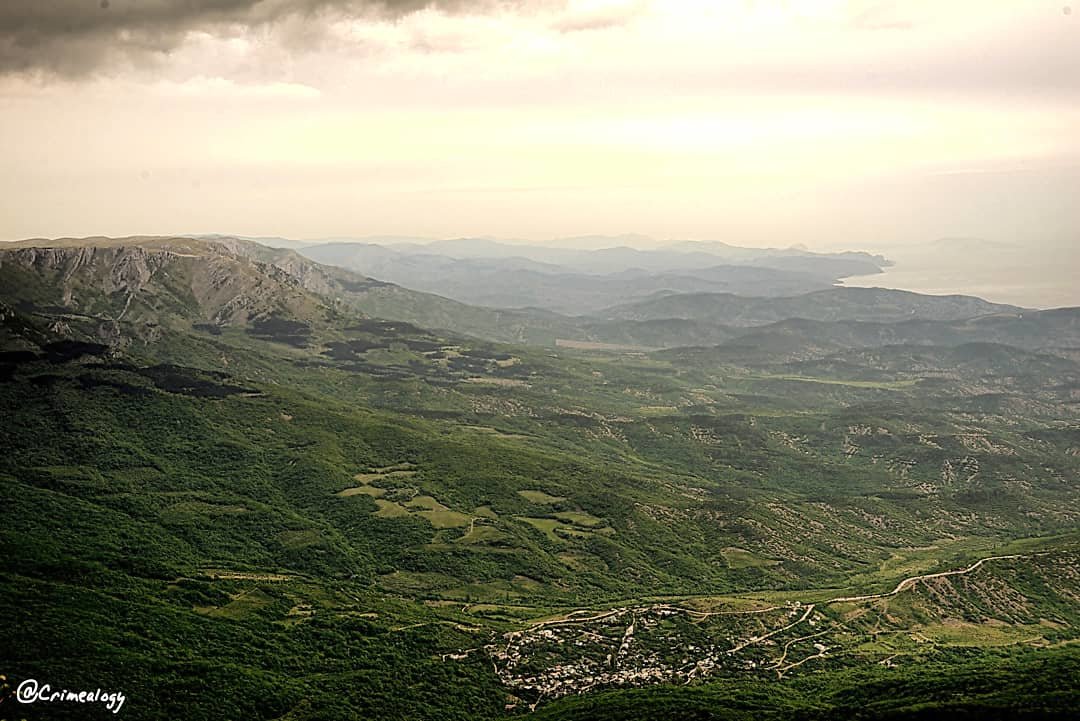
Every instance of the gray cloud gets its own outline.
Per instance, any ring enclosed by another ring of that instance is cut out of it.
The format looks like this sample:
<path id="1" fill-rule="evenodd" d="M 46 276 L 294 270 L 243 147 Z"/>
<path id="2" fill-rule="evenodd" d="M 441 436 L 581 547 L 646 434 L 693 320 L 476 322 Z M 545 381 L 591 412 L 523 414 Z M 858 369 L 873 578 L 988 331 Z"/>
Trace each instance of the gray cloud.
<path id="1" fill-rule="evenodd" d="M 583 12 L 565 14 L 551 25 L 553 30 L 565 33 L 600 30 L 624 26 L 640 14 L 643 9 L 641 3 L 627 6 L 615 6 Z"/>
<path id="2" fill-rule="evenodd" d="M 448 9 L 493 5 L 485 0 L 1 0 L 0 5 L 0 74 L 26 73 L 70 77 L 89 76 L 112 62 L 127 60 L 137 64 L 163 57 L 182 43 L 186 34 L 195 30 L 223 36 L 295 19 L 311 23 L 310 37 L 320 36 L 322 23 L 332 18 L 398 16 L 433 6 Z"/>

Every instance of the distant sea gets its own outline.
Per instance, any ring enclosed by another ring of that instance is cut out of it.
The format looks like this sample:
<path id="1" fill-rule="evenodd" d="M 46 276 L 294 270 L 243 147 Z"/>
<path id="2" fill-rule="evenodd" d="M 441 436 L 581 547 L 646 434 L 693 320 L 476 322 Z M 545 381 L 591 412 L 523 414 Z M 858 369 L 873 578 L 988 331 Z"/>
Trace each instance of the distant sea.
<path id="1" fill-rule="evenodd" d="M 1048 249 L 992 248 L 973 253 L 957 254 L 945 248 L 935 252 L 922 249 L 918 252 L 885 254 L 896 262 L 882 273 L 845 279 L 843 285 L 853 287 L 884 287 L 937 295 L 958 294 L 979 296 L 989 301 L 1039 309 L 1080 306 L 1080 249 L 1058 248 Z"/>

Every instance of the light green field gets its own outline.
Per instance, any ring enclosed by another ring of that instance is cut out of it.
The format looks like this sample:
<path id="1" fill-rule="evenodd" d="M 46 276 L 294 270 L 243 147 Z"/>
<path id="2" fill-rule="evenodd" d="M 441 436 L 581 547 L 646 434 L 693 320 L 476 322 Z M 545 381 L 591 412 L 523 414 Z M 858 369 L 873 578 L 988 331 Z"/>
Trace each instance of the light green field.
<path id="1" fill-rule="evenodd" d="M 401 463 L 389 466 L 375 468 L 371 469 L 373 473 L 382 474 L 388 474 L 394 472 L 400 472 L 413 471 L 415 468 L 415 464 L 408 462 Z"/>
<path id="2" fill-rule="evenodd" d="M 566 511 L 555 513 L 556 518 L 572 524 L 588 528 L 595 528 L 605 525 L 603 520 L 583 511 Z"/>
<path id="3" fill-rule="evenodd" d="M 196 607 L 196 611 L 215 618 L 240 619 L 269 605 L 274 600 L 259 589 L 255 589 L 237 594 L 230 603 L 220 607 Z"/>
<path id="4" fill-rule="evenodd" d="M 370 486 L 362 486 L 360 487 L 349 488 L 335 494 L 340 497 L 349 497 L 357 495 L 366 495 L 377 498 L 386 495 L 386 489 Z"/>
<path id="5" fill-rule="evenodd" d="M 432 496 L 422 495 L 424 496 L 417 496 L 406 502 L 406 506 L 413 509 L 419 509 L 427 511 L 448 511 L 448 507 L 440 503 Z"/>
<path id="6" fill-rule="evenodd" d="M 655 406 L 642 406 L 635 409 L 638 415 L 649 417 L 657 417 L 676 415 L 679 409 L 675 406 L 669 406 L 657 405 Z"/>
<path id="7" fill-rule="evenodd" d="M 378 583 L 383 589 L 397 593 L 411 593 L 424 592 L 438 588 L 447 588 L 457 584 L 457 580 L 443 574 L 428 572 L 395 571 L 379 577 Z"/>
<path id="8" fill-rule="evenodd" d="M 427 511 L 421 511 L 417 514 L 427 519 L 436 529 L 456 528 L 467 527 L 472 520 L 470 516 L 456 511 L 448 510 L 429 510 Z"/>
<path id="9" fill-rule="evenodd" d="M 445 590 L 440 593 L 442 597 L 461 601 L 494 603 L 520 597 L 522 593 L 506 581 L 493 581 L 493 582 L 469 584 Z"/>
<path id="10" fill-rule="evenodd" d="M 772 380 L 802 382 L 853 387 L 859 388 L 895 390 L 913 387 L 920 380 L 916 379 L 910 379 L 894 381 L 871 381 L 836 379 L 817 378 L 785 374 L 752 374 L 744 377 L 754 380 Z"/>
<path id="11" fill-rule="evenodd" d="M 512 580 L 512 583 L 515 587 L 528 592 L 535 592 L 541 589 L 544 585 L 543 583 L 527 576 L 521 575 L 515 575 Z"/>
<path id="12" fill-rule="evenodd" d="M 556 347 L 576 350 L 617 352 L 634 351 L 638 352 L 652 350 L 652 349 L 641 346 L 621 344 L 583 341 L 568 339 L 556 338 Z"/>
<path id="13" fill-rule="evenodd" d="M 533 503 L 546 504 L 552 504 L 566 500 L 566 497 L 551 495 L 543 491 L 535 490 L 519 490 L 517 493 L 527 500 Z"/>
<path id="14" fill-rule="evenodd" d="M 528 594 L 534 593 L 544 586 L 541 582 L 523 575 L 515 575 L 510 581 L 502 580 L 468 584 L 445 590 L 440 594 L 445 598 L 450 598 L 469 601 L 485 605 L 481 608 L 469 610 L 485 612 L 506 612 L 507 608 L 497 602 L 519 598 Z M 533 609 L 524 609 L 518 606 L 515 615 L 525 617 Z"/>
<path id="15" fill-rule="evenodd" d="M 373 513 L 376 517 L 387 518 L 404 517 L 409 515 L 409 511 L 399 504 L 381 499 L 375 499 L 375 502 L 378 506 L 378 510 Z"/>
<path id="16" fill-rule="evenodd" d="M 920 635 L 937 643 L 954 646 L 968 646 L 972 647 L 991 646 L 1000 646 L 1041 640 L 1048 629 L 1038 625 L 1017 625 L 1013 626 L 954 622 L 922 627 L 917 630 Z"/>
<path id="17" fill-rule="evenodd" d="M 764 567 L 778 565 L 782 562 L 764 558 L 753 553 L 740 548 L 732 547 L 722 549 L 722 554 L 727 563 L 730 568 L 735 569 L 754 567 Z"/>
<path id="18" fill-rule="evenodd" d="M 471 377 L 465 379 L 465 382 L 477 385 L 485 385 L 503 387 L 528 387 L 529 383 L 523 380 L 510 378 L 488 377 Z"/>
<path id="19" fill-rule="evenodd" d="M 515 519 L 527 523 L 545 534 L 551 540 L 555 542 L 562 542 L 565 540 L 555 533 L 555 529 L 560 528 L 565 528 L 565 525 L 560 521 L 555 519 L 515 516 Z"/>
<path id="20" fill-rule="evenodd" d="M 556 535 L 563 534 L 561 535 L 583 538 L 589 537 L 594 535 L 593 531 L 586 530 L 565 525 L 557 526 L 557 531 Z"/>
<path id="21" fill-rule="evenodd" d="M 486 543 L 500 540 L 507 537 L 504 533 L 493 527 L 477 523 L 473 525 L 472 529 L 467 533 L 461 537 L 455 540 L 456 543 L 465 544 Z"/>
<path id="22" fill-rule="evenodd" d="M 391 466 L 376 468 L 372 472 L 358 473 L 353 476 L 354 480 L 362 484 L 361 486 L 349 488 L 339 491 L 336 495 L 340 497 L 349 497 L 359 495 L 364 495 L 375 498 L 383 498 L 391 489 L 370 485 L 374 482 L 389 479 L 406 479 L 415 475 L 412 464 L 404 463 Z M 394 503 L 388 506 L 381 502 L 376 515 L 383 517 L 396 517 L 402 515 L 393 509 Z"/>

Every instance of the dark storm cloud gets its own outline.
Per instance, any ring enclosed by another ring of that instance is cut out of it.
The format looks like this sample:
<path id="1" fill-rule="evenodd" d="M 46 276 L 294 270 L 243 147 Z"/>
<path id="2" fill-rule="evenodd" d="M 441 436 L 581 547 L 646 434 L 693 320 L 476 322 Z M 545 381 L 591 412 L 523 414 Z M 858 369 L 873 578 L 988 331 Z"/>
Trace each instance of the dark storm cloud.
<path id="1" fill-rule="evenodd" d="M 127 58 L 137 62 L 168 53 L 182 42 L 186 33 L 193 31 L 226 34 L 297 18 L 308 20 L 315 25 L 333 17 L 396 16 L 434 6 L 445 8 L 493 5 L 478 0 L 0 0 L 0 74 L 41 73 L 75 77 L 91 74 L 110 60 Z"/>

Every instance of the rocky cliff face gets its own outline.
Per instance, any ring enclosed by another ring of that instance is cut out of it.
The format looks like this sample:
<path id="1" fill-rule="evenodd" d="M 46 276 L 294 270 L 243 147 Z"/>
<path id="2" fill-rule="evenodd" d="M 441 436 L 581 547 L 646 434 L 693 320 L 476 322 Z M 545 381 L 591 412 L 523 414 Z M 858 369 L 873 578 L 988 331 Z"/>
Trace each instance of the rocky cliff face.
<path id="1" fill-rule="evenodd" d="M 284 316 L 306 320 L 325 312 L 322 301 L 303 288 L 299 280 L 284 269 L 238 254 L 222 244 L 181 239 L 173 246 L 166 242 L 86 242 L 77 246 L 58 241 L 14 244 L 0 250 L 0 295 L 21 299 L 18 308 L 66 335 L 74 326 L 114 344 L 127 332 L 145 337 L 161 326 L 188 327 L 200 323 L 216 326 L 242 325 L 260 318 Z M 129 329 L 122 332 L 121 321 Z"/>
<path id="2" fill-rule="evenodd" d="M 78 304 L 74 295 L 85 277 L 92 277 L 100 283 L 96 290 L 108 294 L 119 292 L 137 292 L 167 263 L 169 253 L 151 251 L 136 246 L 127 248 L 82 247 L 78 248 L 26 247 L 0 253 L 0 272 L 12 268 L 57 281 L 62 305 Z"/>

